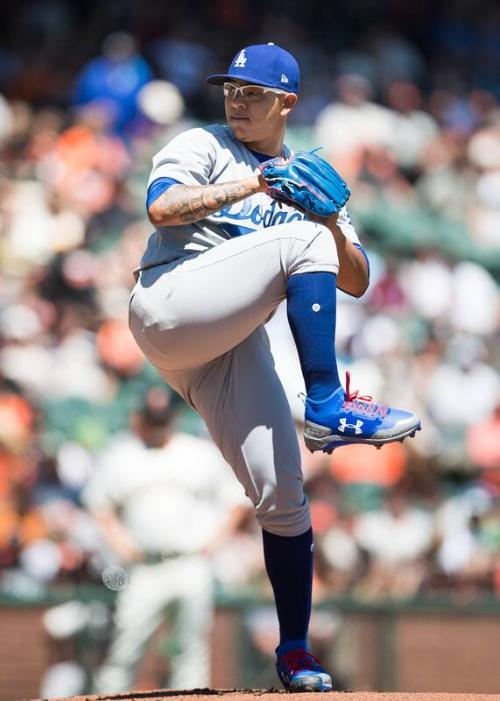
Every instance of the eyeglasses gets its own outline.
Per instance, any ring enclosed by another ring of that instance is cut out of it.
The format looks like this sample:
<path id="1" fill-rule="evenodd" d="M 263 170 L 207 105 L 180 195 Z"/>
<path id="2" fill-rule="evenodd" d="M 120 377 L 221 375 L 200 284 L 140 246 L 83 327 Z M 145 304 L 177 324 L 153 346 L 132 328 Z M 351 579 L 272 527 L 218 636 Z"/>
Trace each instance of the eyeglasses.
<path id="1" fill-rule="evenodd" d="M 230 82 L 225 82 L 223 85 L 224 96 L 232 100 L 237 99 L 239 96 L 249 102 L 257 102 L 263 99 L 263 98 L 266 93 L 287 94 L 286 91 L 257 85 L 246 85 L 240 86 Z"/>

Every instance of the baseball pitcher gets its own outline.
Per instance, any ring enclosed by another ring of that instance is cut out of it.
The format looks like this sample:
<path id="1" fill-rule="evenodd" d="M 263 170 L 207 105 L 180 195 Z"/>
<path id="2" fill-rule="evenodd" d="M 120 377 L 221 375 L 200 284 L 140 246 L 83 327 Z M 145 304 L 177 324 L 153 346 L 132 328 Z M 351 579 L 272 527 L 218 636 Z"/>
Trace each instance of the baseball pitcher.
<path id="1" fill-rule="evenodd" d="M 287 119 L 298 101 L 300 68 L 292 55 L 274 44 L 248 46 L 237 53 L 225 74 L 208 76 L 207 82 L 223 87 L 227 124 L 189 130 L 174 138 L 154 157 L 147 197 L 148 216 L 155 227 L 139 267 L 130 305 L 130 327 L 140 347 L 165 380 L 203 417 L 212 437 L 252 501 L 262 530 L 266 567 L 273 588 L 280 627 L 280 640 L 276 650 L 277 673 L 287 690 L 332 690 L 332 677 L 309 652 L 307 636 L 311 604 L 313 538 L 307 501 L 304 495 L 299 449 L 289 405 L 275 370 L 264 325 L 282 301 L 286 299 L 288 319 L 296 343 L 306 387 L 304 438 L 309 449 L 327 451 L 356 442 L 378 446 L 413 435 L 421 427 L 417 415 L 384 405 L 351 389 L 349 374 L 344 389 L 339 378 L 335 355 L 336 287 L 358 298 L 367 290 L 369 275 L 368 261 L 345 208 L 350 192 L 341 175 L 315 153 L 293 152 L 283 143 Z"/>

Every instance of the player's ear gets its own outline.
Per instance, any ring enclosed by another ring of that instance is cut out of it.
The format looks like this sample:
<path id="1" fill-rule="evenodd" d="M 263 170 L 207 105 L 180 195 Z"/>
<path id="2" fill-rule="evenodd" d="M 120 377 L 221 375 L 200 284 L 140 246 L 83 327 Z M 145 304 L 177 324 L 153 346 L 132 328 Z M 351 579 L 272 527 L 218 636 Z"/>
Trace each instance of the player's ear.
<path id="1" fill-rule="evenodd" d="M 287 116 L 293 109 L 298 100 L 298 96 L 293 93 L 288 93 L 284 96 L 283 100 L 281 112 L 282 116 Z"/>

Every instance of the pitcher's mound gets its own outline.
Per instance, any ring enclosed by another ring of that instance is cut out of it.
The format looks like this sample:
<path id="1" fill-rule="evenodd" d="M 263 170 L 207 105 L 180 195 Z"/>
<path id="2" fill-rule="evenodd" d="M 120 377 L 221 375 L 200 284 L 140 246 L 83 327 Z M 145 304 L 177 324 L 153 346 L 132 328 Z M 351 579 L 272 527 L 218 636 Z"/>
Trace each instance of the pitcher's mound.
<path id="1" fill-rule="evenodd" d="M 119 694 L 78 696 L 66 701 L 202 701 L 203 697 L 219 696 L 221 701 L 263 701 L 311 701 L 315 698 L 319 701 L 500 701 L 500 694 L 448 693 L 420 693 L 398 692 L 385 693 L 363 692 L 334 692 L 314 694 L 308 693 L 289 693 L 282 690 L 268 689 L 241 690 L 235 689 L 220 690 L 208 689 L 178 690 L 158 689 L 160 690 Z M 50 701 L 62 701 L 57 698 Z"/>

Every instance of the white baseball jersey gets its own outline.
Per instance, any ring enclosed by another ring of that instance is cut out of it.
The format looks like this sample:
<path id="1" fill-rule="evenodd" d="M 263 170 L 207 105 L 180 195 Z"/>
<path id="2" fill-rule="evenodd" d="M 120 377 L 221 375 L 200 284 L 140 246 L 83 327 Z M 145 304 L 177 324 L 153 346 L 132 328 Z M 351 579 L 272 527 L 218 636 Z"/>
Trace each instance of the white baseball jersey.
<path id="1" fill-rule="evenodd" d="M 234 479 L 231 470 L 223 461 L 219 452 L 211 442 L 182 433 L 174 434 L 166 446 L 161 448 L 148 448 L 134 435 L 126 433 L 119 435 L 102 455 L 94 473 L 83 494 L 84 503 L 92 510 L 115 510 L 119 512 L 126 527 L 142 551 L 149 553 L 196 553 L 207 544 L 221 525 L 229 509 L 234 506 L 248 503 L 241 488 Z"/>
<path id="2" fill-rule="evenodd" d="M 160 227 L 150 237 L 146 251 L 141 261 L 141 267 L 172 261 L 183 256 L 209 249 L 228 239 L 280 224 L 307 219 L 306 215 L 295 208 L 278 202 L 263 193 L 257 193 L 237 203 L 228 206 L 203 219 L 188 225 Z M 159 178 L 168 178 L 186 185 L 203 185 L 237 181 L 258 173 L 259 158 L 234 137 L 229 127 L 220 125 L 212 125 L 202 128 L 193 128 L 177 136 L 154 156 L 149 185 Z M 344 235 L 354 243 L 361 245 L 345 206 L 339 213 L 338 223 Z M 285 146 L 284 155 L 290 155 L 290 149 Z"/>

